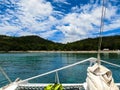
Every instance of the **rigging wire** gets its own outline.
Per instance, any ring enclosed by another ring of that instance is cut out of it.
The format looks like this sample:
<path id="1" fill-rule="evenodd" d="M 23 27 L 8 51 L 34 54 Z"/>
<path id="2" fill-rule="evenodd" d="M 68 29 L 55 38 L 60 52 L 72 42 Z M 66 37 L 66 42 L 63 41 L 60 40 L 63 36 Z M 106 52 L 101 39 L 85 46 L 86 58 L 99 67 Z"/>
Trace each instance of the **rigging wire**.
<path id="1" fill-rule="evenodd" d="M 1 72 L 9 82 L 9 83 L 13 82 L 11 80 L 2 68 L 0 65 L 0 70 Z"/>
<path id="2" fill-rule="evenodd" d="M 102 4 L 102 11 L 101 18 L 100 29 L 99 36 L 98 49 L 97 57 L 98 61 L 97 61 L 99 65 L 101 64 L 100 59 L 101 59 L 100 56 L 101 47 L 102 41 L 102 34 L 104 27 L 104 21 L 106 10 L 105 4 L 105 0 L 101 0 L 103 1 Z"/>
<path id="3" fill-rule="evenodd" d="M 82 61 L 77 62 L 73 64 L 67 65 L 69 66 L 64 66 L 64 67 L 53 70 L 42 74 L 40 74 L 36 76 L 31 77 L 23 80 L 19 82 L 19 84 L 22 83 L 32 80 L 36 78 L 38 78 L 49 74 L 63 70 L 67 68 L 72 67 L 85 62 L 93 60 L 96 60 L 96 58 L 89 58 L 87 59 L 86 59 Z"/>

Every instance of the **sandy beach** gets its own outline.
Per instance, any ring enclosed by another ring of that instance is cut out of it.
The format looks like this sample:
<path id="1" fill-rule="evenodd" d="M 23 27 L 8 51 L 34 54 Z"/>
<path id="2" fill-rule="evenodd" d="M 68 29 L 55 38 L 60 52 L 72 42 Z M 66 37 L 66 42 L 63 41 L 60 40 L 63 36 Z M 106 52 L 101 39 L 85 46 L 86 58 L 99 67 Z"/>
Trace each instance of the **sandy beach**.
<path id="1" fill-rule="evenodd" d="M 41 52 L 46 53 L 44 52 L 55 53 L 97 53 L 99 51 L 7 51 L 9 53 L 20 53 L 24 52 L 33 53 Z M 108 50 L 106 51 L 100 51 L 100 53 L 120 53 L 120 50 Z M 6 51 L 0 51 L 0 53 L 5 53 Z"/>

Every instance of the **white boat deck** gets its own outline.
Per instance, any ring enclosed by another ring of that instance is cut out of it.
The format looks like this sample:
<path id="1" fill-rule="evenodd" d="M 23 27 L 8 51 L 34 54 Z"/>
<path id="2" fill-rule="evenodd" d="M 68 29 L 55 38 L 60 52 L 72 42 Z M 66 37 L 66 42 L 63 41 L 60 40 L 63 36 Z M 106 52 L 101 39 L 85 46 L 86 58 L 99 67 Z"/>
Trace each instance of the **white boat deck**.
<path id="1" fill-rule="evenodd" d="M 44 90 L 44 88 L 48 85 L 50 84 L 41 84 L 43 83 L 39 84 L 32 84 L 28 83 L 30 84 L 20 84 L 17 88 L 16 90 Z M 73 83 L 75 84 L 62 84 L 62 85 L 64 89 L 65 90 L 85 90 L 83 86 L 83 84 L 77 84 Z M 53 85 L 53 84 L 52 83 L 52 85 Z"/>
<path id="2" fill-rule="evenodd" d="M 44 83 L 38 84 L 33 83 L 29 83 L 27 84 L 21 84 L 14 90 L 44 90 L 44 88 L 48 85 L 50 84 L 42 84 Z M 82 83 L 84 84 L 72 83 L 74 84 L 62 84 L 62 85 L 64 89 L 65 90 L 85 90 L 84 85 L 86 84 Z M 119 88 L 120 90 L 120 83 L 116 83 L 116 84 Z"/>

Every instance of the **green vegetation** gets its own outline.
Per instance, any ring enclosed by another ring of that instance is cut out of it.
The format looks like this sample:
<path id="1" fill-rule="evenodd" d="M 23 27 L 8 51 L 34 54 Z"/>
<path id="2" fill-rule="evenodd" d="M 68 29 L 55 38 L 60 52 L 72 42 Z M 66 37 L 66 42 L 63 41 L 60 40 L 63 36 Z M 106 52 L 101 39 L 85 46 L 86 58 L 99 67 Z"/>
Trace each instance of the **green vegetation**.
<path id="1" fill-rule="evenodd" d="M 57 43 L 47 40 L 44 39 L 40 37 L 36 36 L 30 36 L 14 37 L 2 35 L 0 35 L 0 51 L 23 51 L 34 50 L 32 51 L 44 50 L 48 51 L 53 50 L 57 51 L 59 50 L 64 51 L 62 50 L 67 51 L 73 51 L 88 50 L 97 50 L 98 46 L 98 42 L 99 38 L 90 38 L 74 42 L 65 44 Z M 120 51 L 120 35 L 116 36 L 103 37 L 103 40 L 101 49 L 105 49 L 106 48 L 110 50 L 117 50 L 119 49 Z"/>
<path id="2" fill-rule="evenodd" d="M 69 49 L 74 50 L 97 50 L 98 48 L 98 44 L 99 38 L 87 38 L 89 39 L 80 40 L 82 41 L 77 41 L 72 43 L 66 44 L 67 46 L 65 47 L 69 46 Z M 103 37 L 102 39 L 102 43 L 101 50 L 105 49 L 114 50 L 120 50 L 120 35 L 115 35 L 117 36 L 111 36 Z"/>
<path id="3" fill-rule="evenodd" d="M 51 41 L 47 40 L 44 39 L 37 36 L 28 36 L 16 37 L 12 37 L 1 35 L 0 38 L 0 51 L 20 51 L 35 50 L 57 50 L 57 48 L 59 44 L 57 44 Z"/>

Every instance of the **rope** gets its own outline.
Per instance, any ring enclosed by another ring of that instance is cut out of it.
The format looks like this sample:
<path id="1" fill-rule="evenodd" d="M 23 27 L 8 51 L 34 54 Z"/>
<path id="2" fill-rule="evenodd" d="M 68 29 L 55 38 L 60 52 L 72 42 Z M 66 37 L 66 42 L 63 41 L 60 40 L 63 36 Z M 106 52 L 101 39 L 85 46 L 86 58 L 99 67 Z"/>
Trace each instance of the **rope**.
<path id="1" fill-rule="evenodd" d="M 0 65 L 0 70 L 5 77 L 9 82 L 10 84 L 12 82 L 5 72 Z"/>
<path id="2" fill-rule="evenodd" d="M 120 65 L 115 64 L 105 61 L 101 60 L 101 62 L 103 62 L 109 64 L 113 66 L 115 66 L 120 68 Z"/>
<path id="3" fill-rule="evenodd" d="M 103 0 L 102 6 L 102 10 L 101 21 L 100 28 L 99 39 L 98 52 L 97 59 L 98 57 L 98 64 L 100 64 L 100 53 L 102 41 L 102 34 L 104 27 L 104 21 L 106 9 L 105 4 L 105 0 Z"/>
<path id="4" fill-rule="evenodd" d="M 56 72 L 55 79 L 55 83 L 60 84 L 59 75 L 58 77 L 58 72 Z"/>
<path id="5" fill-rule="evenodd" d="M 96 59 L 94 58 L 90 58 L 86 59 L 82 61 L 76 63 L 66 66 L 65 66 L 61 68 L 50 71 L 36 76 L 23 80 L 18 83 L 21 83 L 26 82 L 30 80 L 32 80 L 36 78 L 44 76 L 52 73 L 60 71 L 67 68 L 72 67 L 79 64 L 89 61 L 92 59 Z"/>

